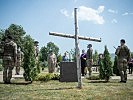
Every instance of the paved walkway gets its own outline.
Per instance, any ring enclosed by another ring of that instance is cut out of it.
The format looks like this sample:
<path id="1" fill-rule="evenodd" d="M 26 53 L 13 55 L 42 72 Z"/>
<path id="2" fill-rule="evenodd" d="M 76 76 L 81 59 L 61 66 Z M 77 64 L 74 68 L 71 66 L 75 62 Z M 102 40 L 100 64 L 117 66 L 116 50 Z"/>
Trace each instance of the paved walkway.
<path id="1" fill-rule="evenodd" d="M 23 70 L 20 71 L 20 75 L 15 75 L 15 69 L 13 69 L 13 72 L 12 79 L 17 78 L 22 78 L 23 76 Z M 3 73 L 4 72 L 0 71 L 0 82 L 3 82 Z"/>
<path id="2" fill-rule="evenodd" d="M 17 78 L 23 78 L 23 68 L 22 70 L 21 68 L 20 75 L 15 75 L 15 69 L 13 69 L 13 74 L 12 79 Z M 4 72 L 0 71 L 0 82 L 3 82 L 3 73 Z M 128 74 L 127 79 L 132 79 L 133 81 L 133 74 Z M 111 79 L 120 79 L 120 76 L 111 76 Z M 92 72 L 97 74 L 99 73 L 97 72 Z"/>

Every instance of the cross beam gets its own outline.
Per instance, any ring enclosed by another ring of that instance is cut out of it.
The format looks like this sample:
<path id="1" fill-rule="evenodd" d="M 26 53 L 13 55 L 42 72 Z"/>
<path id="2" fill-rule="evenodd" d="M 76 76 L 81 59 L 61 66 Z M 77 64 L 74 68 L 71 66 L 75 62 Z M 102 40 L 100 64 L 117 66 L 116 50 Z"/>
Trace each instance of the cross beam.
<path id="1" fill-rule="evenodd" d="M 78 88 L 82 88 L 82 84 L 81 73 L 80 58 L 79 42 L 79 39 L 84 40 L 94 41 L 97 42 L 101 42 L 101 37 L 100 39 L 87 37 L 82 36 L 78 36 L 78 32 L 77 17 L 77 8 L 75 8 L 74 11 L 75 26 L 75 35 L 63 34 L 63 33 L 49 32 L 49 35 L 59 36 L 62 37 L 71 38 L 75 39 L 75 45 L 76 51 L 75 49 L 76 55 L 76 61 L 77 69 L 78 83 Z"/>
<path id="2" fill-rule="evenodd" d="M 60 37 L 71 38 L 75 39 L 75 35 L 66 34 L 62 33 L 54 32 L 49 32 L 49 35 L 60 36 Z M 100 38 L 95 38 L 82 36 L 78 36 L 78 39 L 85 40 L 93 41 L 97 42 L 101 42 L 101 38 L 99 39 Z"/>

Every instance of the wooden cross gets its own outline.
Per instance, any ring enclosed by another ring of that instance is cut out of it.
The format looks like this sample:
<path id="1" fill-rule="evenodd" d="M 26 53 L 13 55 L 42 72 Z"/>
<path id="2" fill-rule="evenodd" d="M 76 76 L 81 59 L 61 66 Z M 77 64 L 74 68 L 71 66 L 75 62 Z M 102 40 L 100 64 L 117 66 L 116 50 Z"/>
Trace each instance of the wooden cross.
<path id="1" fill-rule="evenodd" d="M 78 82 L 78 86 L 76 87 L 81 88 L 82 88 L 82 84 L 81 73 L 80 58 L 79 42 L 79 39 L 84 40 L 94 41 L 97 42 L 101 42 L 101 37 L 100 39 L 96 38 L 86 37 L 82 36 L 78 36 L 78 32 L 77 17 L 77 8 L 74 8 L 74 12 L 75 26 L 75 35 L 66 34 L 54 32 L 49 32 L 49 35 L 60 36 L 60 37 L 71 38 L 75 39 L 75 46 L 76 50 L 75 48 L 76 52 L 76 62 L 77 68 Z"/>

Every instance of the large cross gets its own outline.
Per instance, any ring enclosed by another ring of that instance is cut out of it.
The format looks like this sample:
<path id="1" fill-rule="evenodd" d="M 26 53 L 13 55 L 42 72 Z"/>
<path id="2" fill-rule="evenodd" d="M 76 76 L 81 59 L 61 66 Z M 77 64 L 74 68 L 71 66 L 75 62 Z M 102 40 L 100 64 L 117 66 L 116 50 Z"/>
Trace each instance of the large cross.
<path id="1" fill-rule="evenodd" d="M 74 12 L 75 26 L 75 35 L 66 34 L 54 32 L 49 32 L 49 35 L 60 36 L 60 37 L 71 38 L 75 39 L 75 46 L 76 50 L 75 48 L 76 52 L 76 62 L 77 68 L 78 82 L 78 88 L 82 88 L 82 84 L 81 73 L 80 58 L 79 42 L 79 39 L 84 40 L 94 41 L 97 42 L 101 42 L 101 37 L 100 39 L 96 38 L 87 37 L 83 36 L 78 36 L 78 32 L 77 17 L 77 8 L 74 8 Z"/>

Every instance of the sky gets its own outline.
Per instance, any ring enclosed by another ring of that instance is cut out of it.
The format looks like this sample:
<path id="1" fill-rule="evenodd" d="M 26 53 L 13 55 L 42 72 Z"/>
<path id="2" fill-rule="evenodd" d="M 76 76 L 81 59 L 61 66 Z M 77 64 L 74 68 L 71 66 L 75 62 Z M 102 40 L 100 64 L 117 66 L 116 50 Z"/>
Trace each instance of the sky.
<path id="1" fill-rule="evenodd" d="M 79 45 L 80 51 L 83 49 L 87 50 L 87 45 L 91 43 L 93 46 L 93 50 L 97 50 L 99 54 L 104 52 L 104 46 L 107 45 L 107 47 L 110 53 L 114 53 L 115 51 L 114 47 L 113 46 L 117 47 L 120 43 L 121 38 L 126 40 L 126 44 L 133 53 L 133 39 L 132 41 L 133 35 L 133 0 L 0 0 L 0 29 L 4 29 L 8 28 L 11 24 L 14 24 L 21 25 L 26 32 L 26 34 L 31 35 L 31 37 L 38 41 L 39 41 L 39 48 L 43 47 L 41 46 L 46 46 L 49 41 L 54 42 L 60 49 L 59 53 L 63 54 L 66 51 L 70 51 L 70 50 L 75 48 L 75 43 L 74 39 L 70 39 L 61 37 L 57 37 L 49 35 L 49 32 L 57 32 L 61 33 L 74 35 L 74 18 L 73 16 L 74 8 L 77 8 L 78 18 L 78 35 L 83 36 L 97 38 L 101 38 L 103 42 L 96 42 L 81 40 L 79 40 Z"/>

